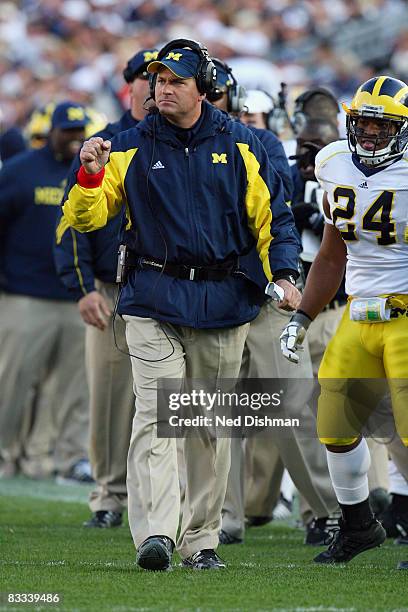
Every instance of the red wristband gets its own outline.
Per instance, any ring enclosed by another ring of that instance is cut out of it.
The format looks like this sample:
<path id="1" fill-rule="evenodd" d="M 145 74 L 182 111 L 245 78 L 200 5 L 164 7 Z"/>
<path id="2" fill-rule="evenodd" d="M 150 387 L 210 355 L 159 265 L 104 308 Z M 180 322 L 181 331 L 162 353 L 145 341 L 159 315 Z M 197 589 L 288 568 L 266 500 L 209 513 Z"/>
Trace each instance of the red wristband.
<path id="1" fill-rule="evenodd" d="M 81 166 L 77 174 L 77 182 L 81 187 L 88 188 L 94 188 L 98 187 L 102 184 L 105 172 L 105 168 L 103 168 L 96 174 L 88 174 L 85 170 L 83 166 Z"/>

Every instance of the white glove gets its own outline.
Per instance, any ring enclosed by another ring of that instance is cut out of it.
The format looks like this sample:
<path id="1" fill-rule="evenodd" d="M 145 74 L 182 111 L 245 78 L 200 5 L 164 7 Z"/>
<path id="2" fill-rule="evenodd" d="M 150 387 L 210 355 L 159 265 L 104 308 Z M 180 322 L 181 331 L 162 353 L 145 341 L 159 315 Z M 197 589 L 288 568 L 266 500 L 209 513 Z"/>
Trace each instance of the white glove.
<path id="1" fill-rule="evenodd" d="M 281 351 L 284 357 L 290 361 L 297 364 L 299 361 L 299 355 L 295 354 L 297 350 L 303 350 L 302 344 L 311 321 L 309 317 L 297 311 L 292 317 L 290 321 L 284 329 L 280 337 L 280 341 Z"/>

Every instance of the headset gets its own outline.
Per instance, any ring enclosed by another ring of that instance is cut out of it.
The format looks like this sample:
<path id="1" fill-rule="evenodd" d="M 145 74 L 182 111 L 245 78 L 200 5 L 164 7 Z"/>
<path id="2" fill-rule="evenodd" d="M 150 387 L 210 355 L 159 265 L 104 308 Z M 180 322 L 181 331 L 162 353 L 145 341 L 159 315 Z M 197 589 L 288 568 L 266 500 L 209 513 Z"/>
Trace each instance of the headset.
<path id="1" fill-rule="evenodd" d="M 310 101 L 310 99 L 316 95 L 322 95 L 329 99 L 337 110 L 337 114 L 341 111 L 337 100 L 333 94 L 328 89 L 319 87 L 308 90 L 298 96 L 294 102 L 294 109 L 291 122 L 293 131 L 294 131 L 295 135 L 299 133 L 306 123 L 308 118 L 304 110 L 305 105 Z"/>
<path id="2" fill-rule="evenodd" d="M 270 100 L 270 110 L 262 113 L 265 125 L 265 129 L 272 131 L 275 135 L 279 136 L 290 122 L 286 108 L 286 84 L 281 83 L 282 88 L 277 98 L 273 96 L 267 91 L 263 89 L 258 89 Z"/>
<path id="3" fill-rule="evenodd" d="M 232 72 L 231 67 L 221 60 L 217 58 L 213 58 L 212 60 L 217 70 L 218 66 L 228 74 L 231 84 L 226 86 L 226 90 L 224 91 L 217 86 L 213 92 L 208 95 L 209 102 L 213 102 L 220 99 L 225 92 L 227 95 L 227 113 L 240 113 L 244 110 L 245 102 L 247 96 L 245 87 L 239 85 Z"/>
<path id="4" fill-rule="evenodd" d="M 280 117 L 277 112 L 278 110 L 277 106 L 276 101 L 273 97 L 267 90 L 261 89 L 262 92 L 270 99 L 271 103 L 271 109 L 267 113 L 263 113 L 265 121 L 266 128 L 276 134 L 278 134 L 280 130 L 277 124 Z"/>
<path id="5" fill-rule="evenodd" d="M 165 58 L 169 52 L 174 49 L 187 48 L 196 53 L 201 60 L 195 77 L 198 90 L 201 94 L 211 94 L 216 87 L 217 77 L 217 70 L 210 56 L 206 47 L 197 41 L 186 39 L 175 39 L 163 47 L 159 52 L 155 61 L 159 61 Z M 155 98 L 155 89 L 157 78 L 157 73 L 152 73 L 149 78 L 150 96 L 154 101 Z"/>

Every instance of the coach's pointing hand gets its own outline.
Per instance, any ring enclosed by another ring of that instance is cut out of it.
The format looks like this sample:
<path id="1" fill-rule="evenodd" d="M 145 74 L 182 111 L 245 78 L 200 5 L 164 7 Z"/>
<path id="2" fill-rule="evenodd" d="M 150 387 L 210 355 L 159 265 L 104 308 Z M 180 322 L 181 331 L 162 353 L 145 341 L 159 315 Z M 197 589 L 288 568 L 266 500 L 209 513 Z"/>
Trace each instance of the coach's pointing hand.
<path id="1" fill-rule="evenodd" d="M 95 174 L 99 173 L 108 161 L 111 148 L 111 142 L 107 140 L 104 140 L 100 137 L 94 137 L 84 142 L 80 154 L 80 159 L 85 171 L 89 174 Z"/>

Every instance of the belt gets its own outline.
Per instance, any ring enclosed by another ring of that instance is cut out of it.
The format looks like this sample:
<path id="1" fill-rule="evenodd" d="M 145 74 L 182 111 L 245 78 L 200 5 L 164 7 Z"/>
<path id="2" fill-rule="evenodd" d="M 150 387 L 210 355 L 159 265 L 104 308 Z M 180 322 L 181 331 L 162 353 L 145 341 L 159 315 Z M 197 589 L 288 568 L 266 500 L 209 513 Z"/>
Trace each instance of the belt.
<path id="1" fill-rule="evenodd" d="M 128 258 L 127 265 L 135 267 L 139 269 L 151 269 L 175 278 L 196 282 L 203 281 L 221 281 L 230 276 L 237 271 L 237 259 L 230 260 L 210 266 L 190 266 L 179 264 L 169 263 L 148 257 L 138 256 L 130 252 Z"/>
<path id="2" fill-rule="evenodd" d="M 342 299 L 340 300 L 333 300 L 323 308 L 323 311 L 333 310 L 337 310 L 339 308 L 343 306 L 347 303 L 347 300 L 346 299 Z"/>

